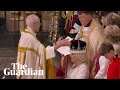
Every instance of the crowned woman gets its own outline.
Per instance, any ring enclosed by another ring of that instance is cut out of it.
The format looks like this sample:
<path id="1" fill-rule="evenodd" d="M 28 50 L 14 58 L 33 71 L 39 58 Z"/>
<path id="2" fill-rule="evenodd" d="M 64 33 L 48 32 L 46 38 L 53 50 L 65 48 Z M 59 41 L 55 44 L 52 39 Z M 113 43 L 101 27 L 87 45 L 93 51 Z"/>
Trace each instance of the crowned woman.
<path id="1" fill-rule="evenodd" d="M 78 18 L 78 12 L 76 11 L 62 11 L 62 16 L 59 20 L 59 30 L 60 36 L 64 38 L 68 36 L 72 38 L 76 38 L 75 37 L 78 32 L 81 25 L 81 24 Z M 60 65 L 58 69 L 57 67 L 56 73 L 56 77 L 60 79 L 61 77 L 62 79 L 66 77 L 67 67 L 67 65 L 69 57 L 67 56 L 61 55 L 61 59 L 60 60 L 61 64 Z"/>
<path id="2" fill-rule="evenodd" d="M 85 51 L 86 47 L 85 49 L 86 45 L 87 44 L 83 41 L 79 40 L 72 40 L 71 43 L 72 44 L 71 47 L 70 53 L 71 51 L 70 59 L 72 63 L 72 66 L 68 69 L 67 74 L 66 80 L 67 79 L 88 79 L 89 77 L 89 69 L 86 63 L 87 59 L 85 54 L 86 50 Z"/>

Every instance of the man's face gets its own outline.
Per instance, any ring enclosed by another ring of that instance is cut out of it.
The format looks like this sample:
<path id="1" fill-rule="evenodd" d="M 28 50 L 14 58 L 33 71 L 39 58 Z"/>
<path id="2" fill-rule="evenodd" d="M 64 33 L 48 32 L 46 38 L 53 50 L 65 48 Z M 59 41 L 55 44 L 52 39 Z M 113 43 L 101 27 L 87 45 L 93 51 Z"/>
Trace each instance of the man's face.
<path id="1" fill-rule="evenodd" d="M 40 26 L 41 25 L 40 20 L 34 23 L 35 32 L 39 32 Z"/>
<path id="2" fill-rule="evenodd" d="M 76 61 L 76 55 L 75 54 L 71 54 L 70 56 L 72 64 L 73 63 Z"/>
<path id="3" fill-rule="evenodd" d="M 86 25 L 92 20 L 92 16 L 90 14 L 82 13 L 78 15 L 79 19 L 81 23 L 81 24 L 85 26 Z"/>
<path id="4" fill-rule="evenodd" d="M 110 52 L 106 55 L 108 55 L 108 59 L 111 60 L 115 54 L 114 50 L 110 50 Z"/>

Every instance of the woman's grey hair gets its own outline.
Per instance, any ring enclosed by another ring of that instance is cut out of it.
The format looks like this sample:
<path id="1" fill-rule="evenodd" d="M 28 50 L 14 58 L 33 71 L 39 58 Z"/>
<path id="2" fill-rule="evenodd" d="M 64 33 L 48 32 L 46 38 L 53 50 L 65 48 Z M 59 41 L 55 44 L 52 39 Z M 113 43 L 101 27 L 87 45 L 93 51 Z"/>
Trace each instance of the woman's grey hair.
<path id="1" fill-rule="evenodd" d="M 26 20 L 25 18 L 26 24 L 28 26 L 29 26 L 36 22 L 40 22 L 40 20 L 38 16 L 34 14 L 30 14 L 32 15 L 27 16 Z"/>
<path id="2" fill-rule="evenodd" d="M 106 38 L 109 42 L 114 43 L 120 42 L 120 28 L 116 25 L 109 25 L 111 26 L 107 26 L 104 31 Z"/>
<path id="3" fill-rule="evenodd" d="M 113 44 L 115 50 L 115 54 L 116 52 L 120 57 L 120 41 L 119 43 Z"/>
<path id="4" fill-rule="evenodd" d="M 106 17 L 106 23 L 110 25 L 118 25 L 116 26 L 120 27 L 120 16 L 116 13 L 113 12 L 109 13 Z"/>

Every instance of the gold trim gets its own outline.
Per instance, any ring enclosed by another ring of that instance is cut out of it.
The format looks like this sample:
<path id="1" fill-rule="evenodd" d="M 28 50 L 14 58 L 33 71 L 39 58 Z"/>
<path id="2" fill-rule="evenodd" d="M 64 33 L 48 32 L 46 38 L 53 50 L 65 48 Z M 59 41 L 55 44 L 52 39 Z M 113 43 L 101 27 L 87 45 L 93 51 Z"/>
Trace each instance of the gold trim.
<path id="1" fill-rule="evenodd" d="M 65 11 L 62 11 L 62 17 L 65 18 L 66 18 Z"/>
<path id="2" fill-rule="evenodd" d="M 20 47 L 19 45 L 18 50 L 19 52 L 30 51 L 34 52 L 40 59 L 40 56 L 39 51 L 38 53 L 35 49 L 26 47 Z"/>
<path id="3" fill-rule="evenodd" d="M 73 27 L 72 26 L 73 18 L 74 13 L 73 15 L 73 11 L 69 11 L 66 16 L 65 18 L 66 18 L 65 22 L 66 20 L 65 26 L 65 30 L 67 27 L 69 21 L 69 26 Z"/>
<path id="4" fill-rule="evenodd" d="M 46 50 L 43 44 L 40 43 L 41 44 L 41 49 L 43 49 L 44 52 L 44 62 L 43 65 L 40 64 L 39 66 L 39 68 L 44 70 L 44 74 L 46 79 Z M 31 51 L 34 52 L 39 57 L 40 60 L 40 55 L 39 52 L 32 48 L 28 48 L 28 47 L 20 47 L 19 45 L 18 50 L 19 52 Z M 25 33 L 31 34 L 32 36 L 34 36 L 34 38 L 36 38 L 36 40 L 40 41 L 30 32 L 29 31 L 25 31 L 25 29 L 23 28 L 20 29 L 20 31 Z M 43 47 L 43 48 L 42 48 Z M 43 69 L 44 68 L 44 69 Z"/>
<path id="5" fill-rule="evenodd" d="M 34 38 L 37 38 L 35 39 L 39 41 L 38 38 L 33 35 L 30 31 L 26 31 L 24 28 L 21 28 L 20 31 L 21 32 L 27 33 L 32 35 L 33 36 L 34 36 Z"/>
<path id="6" fill-rule="evenodd" d="M 27 31 L 24 30 L 26 29 L 20 29 L 20 32 L 23 32 L 28 33 L 32 35 L 33 35 L 31 32 Z"/>
<path id="7" fill-rule="evenodd" d="M 83 31 L 84 27 L 83 25 L 80 29 L 79 37 L 80 36 L 78 39 L 80 39 L 85 38 L 86 40 L 87 45 L 86 46 L 86 54 L 90 52 L 87 52 L 90 50 L 87 50 L 91 48 L 89 48 L 90 44 L 90 36 L 93 31 L 95 31 L 93 29 L 96 25 L 96 19 L 93 19 L 89 28 L 86 32 L 87 33 L 84 33 L 88 35 L 83 35 Z"/>
<path id="8" fill-rule="evenodd" d="M 47 79 L 47 73 L 46 75 L 47 72 L 46 67 L 47 69 L 46 62 L 46 50 L 44 46 L 42 45 L 43 46 L 44 56 L 44 68 L 43 66 L 44 70 L 44 74 L 46 79 Z"/>
<path id="9" fill-rule="evenodd" d="M 25 52 L 21 51 L 20 51 L 19 59 L 19 63 L 23 65 L 24 64 L 25 56 Z M 23 54 L 23 55 L 22 56 L 22 54 Z"/>
<path id="10" fill-rule="evenodd" d="M 22 55 L 20 51 L 19 61 L 21 64 L 21 59 Z"/>
<path id="11" fill-rule="evenodd" d="M 62 17 L 66 19 L 65 21 L 65 25 L 64 29 L 66 29 L 69 22 L 69 26 L 73 27 L 72 26 L 73 18 L 74 14 L 73 11 L 69 11 L 65 16 L 65 11 L 62 11 Z"/>
<path id="12" fill-rule="evenodd" d="M 25 60 L 25 52 L 21 51 L 20 52 L 19 59 L 19 63 L 23 65 Z M 22 76 L 23 75 L 17 75 L 17 79 L 20 79 Z M 22 54 L 23 52 L 23 56 Z"/>
<path id="13" fill-rule="evenodd" d="M 46 60 L 46 50 L 44 46 L 42 45 L 43 46 L 44 54 L 44 67 L 43 67 L 45 71 L 44 72 L 45 78 L 48 79 L 55 79 L 56 77 L 55 71 L 54 68 L 54 63 L 53 58 Z"/>

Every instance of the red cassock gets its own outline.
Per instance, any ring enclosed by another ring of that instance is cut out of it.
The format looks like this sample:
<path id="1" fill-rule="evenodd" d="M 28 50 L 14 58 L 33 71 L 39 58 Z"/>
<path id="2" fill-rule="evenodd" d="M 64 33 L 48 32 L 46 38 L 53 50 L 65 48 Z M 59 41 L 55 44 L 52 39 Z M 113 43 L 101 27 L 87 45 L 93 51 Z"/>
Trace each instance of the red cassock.
<path id="1" fill-rule="evenodd" d="M 75 15 L 71 18 L 73 19 L 72 24 L 73 25 L 69 24 L 72 22 L 68 22 L 67 24 L 66 31 L 66 35 L 68 36 L 70 31 L 73 27 L 73 26 L 76 22 L 77 18 L 78 20 L 78 15 Z"/>
<path id="2" fill-rule="evenodd" d="M 109 66 L 107 75 L 107 79 L 120 79 L 120 58 L 114 58 L 111 62 Z"/>

